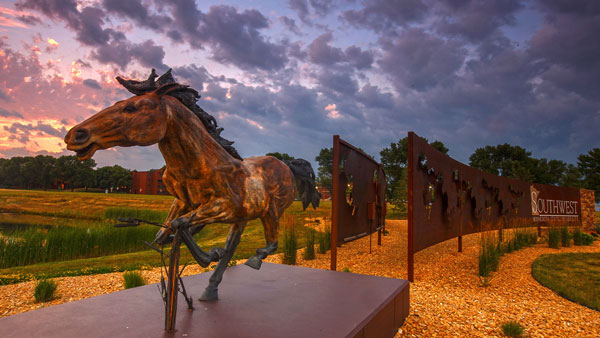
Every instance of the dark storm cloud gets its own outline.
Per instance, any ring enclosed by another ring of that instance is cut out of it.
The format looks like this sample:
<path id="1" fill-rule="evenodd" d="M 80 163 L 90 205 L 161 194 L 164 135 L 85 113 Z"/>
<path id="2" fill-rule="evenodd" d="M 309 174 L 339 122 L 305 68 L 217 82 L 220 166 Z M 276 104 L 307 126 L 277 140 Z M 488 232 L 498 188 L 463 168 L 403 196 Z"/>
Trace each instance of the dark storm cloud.
<path id="1" fill-rule="evenodd" d="M 77 40 L 86 45 L 91 46 L 99 46 L 107 43 L 113 35 L 118 34 L 117 32 L 109 28 L 105 29 L 101 27 L 104 24 L 105 14 L 103 10 L 96 7 L 86 6 L 80 12 L 77 8 L 77 3 L 72 0 L 24 0 L 16 3 L 15 6 L 20 9 L 31 9 L 40 11 L 51 19 L 59 19 L 65 21 L 68 27 L 75 31 L 77 36 Z"/>
<path id="2" fill-rule="evenodd" d="M 1 107 L 0 108 L 0 116 L 3 117 L 11 117 L 24 118 L 20 113 L 12 111 L 9 111 Z"/>
<path id="3" fill-rule="evenodd" d="M 412 22 L 421 20 L 427 12 L 428 8 L 421 0 L 363 0 L 361 3 L 365 6 L 359 10 L 348 10 L 342 13 L 342 17 L 349 23 L 355 26 L 371 29 L 378 32 L 399 26 L 404 26 Z"/>
<path id="4" fill-rule="evenodd" d="M 318 36 L 307 48 L 307 53 L 309 60 L 316 64 L 327 66 L 330 66 L 342 62 L 346 62 L 354 66 L 359 69 L 369 68 L 373 62 L 373 54 L 369 51 L 364 51 L 360 48 L 353 45 L 348 47 L 344 50 L 330 45 L 333 40 L 333 35 L 329 32 Z"/>
<path id="5" fill-rule="evenodd" d="M 152 14 L 146 6 L 139 0 L 129 0 L 125 1 L 121 0 L 104 0 L 103 3 L 105 9 L 110 13 L 114 13 L 133 20 L 137 24 L 143 27 L 146 27 L 158 31 L 165 31 L 172 23 L 172 19 L 168 16 Z"/>
<path id="6" fill-rule="evenodd" d="M 95 59 L 103 63 L 110 63 L 118 65 L 121 69 L 125 69 L 129 65 L 131 61 L 136 60 L 143 66 L 147 68 L 156 68 L 163 71 L 168 68 L 163 62 L 165 54 L 163 47 L 157 45 L 151 40 L 147 40 L 140 44 L 132 43 L 126 40 L 117 40 L 97 48 L 91 55 Z"/>
<path id="7" fill-rule="evenodd" d="M 437 3 L 436 14 L 437 18 L 435 26 L 438 31 L 443 34 L 453 36 L 459 36 L 472 41 L 479 41 L 485 38 L 501 26 L 506 25 L 510 25 L 515 23 L 515 12 L 524 7 L 519 0 L 495 0 L 481 1 L 477 0 L 461 1 L 455 1 L 449 0 Z"/>
<path id="8" fill-rule="evenodd" d="M 301 35 L 301 33 L 300 29 L 296 24 L 295 20 L 286 16 L 283 16 L 279 18 L 280 20 L 288 30 L 298 35 Z"/>
<path id="9" fill-rule="evenodd" d="M 83 84 L 91 88 L 96 89 L 101 89 L 101 87 L 99 83 L 96 80 L 92 79 L 85 79 L 84 81 L 83 79 Z"/>
<path id="10" fill-rule="evenodd" d="M 9 95 L 1 88 L 0 89 L 0 100 L 9 101 L 11 101 L 11 99 Z"/>
<path id="11" fill-rule="evenodd" d="M 24 23 L 29 25 L 33 25 L 38 24 L 42 22 L 39 18 L 33 15 L 18 15 L 16 18 L 20 21 Z"/>
<path id="12" fill-rule="evenodd" d="M 275 70 L 282 68 L 287 61 L 286 50 L 286 45 L 271 42 L 259 32 L 269 26 L 267 18 L 260 12 L 256 10 L 247 10 L 239 11 L 234 7 L 225 5 L 211 6 L 208 12 L 204 13 L 198 9 L 193 1 L 183 0 L 171 2 L 173 20 L 184 40 L 192 47 L 198 49 L 210 47 L 213 60 L 227 64 L 231 63 L 243 69 L 250 70 L 256 69 Z"/>
<path id="13" fill-rule="evenodd" d="M 466 54 L 465 48 L 456 41 L 444 40 L 428 33 L 421 29 L 413 28 L 406 31 L 396 38 L 385 38 L 381 39 L 383 54 L 379 62 L 380 68 L 387 73 L 394 84 L 400 89 L 404 86 L 423 91 L 442 82 L 451 81 L 462 64 Z"/>

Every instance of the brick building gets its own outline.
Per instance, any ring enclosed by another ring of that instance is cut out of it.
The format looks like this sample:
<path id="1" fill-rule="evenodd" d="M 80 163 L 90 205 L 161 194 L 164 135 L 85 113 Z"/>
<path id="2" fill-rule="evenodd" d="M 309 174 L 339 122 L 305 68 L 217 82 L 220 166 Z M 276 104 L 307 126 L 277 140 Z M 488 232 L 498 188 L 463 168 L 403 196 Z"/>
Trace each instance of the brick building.
<path id="1" fill-rule="evenodd" d="M 162 177 L 163 171 L 159 169 L 145 172 L 132 171 L 132 188 L 131 193 L 138 194 L 168 195 L 169 194 L 165 186 L 162 181 Z"/>

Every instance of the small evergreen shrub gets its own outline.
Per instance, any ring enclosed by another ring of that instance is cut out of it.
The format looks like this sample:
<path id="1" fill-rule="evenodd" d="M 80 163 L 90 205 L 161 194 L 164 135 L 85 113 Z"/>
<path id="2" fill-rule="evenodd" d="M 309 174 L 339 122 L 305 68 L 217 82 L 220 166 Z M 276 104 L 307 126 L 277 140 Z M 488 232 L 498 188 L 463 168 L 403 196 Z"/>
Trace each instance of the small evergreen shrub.
<path id="1" fill-rule="evenodd" d="M 560 249 L 561 235 L 560 230 L 556 227 L 550 227 L 548 230 L 548 243 L 550 248 Z"/>
<path id="2" fill-rule="evenodd" d="M 140 271 L 127 271 L 123 273 L 124 286 L 126 290 L 127 289 L 145 285 L 145 281 Z"/>
<path id="3" fill-rule="evenodd" d="M 524 331 L 524 329 L 518 322 L 514 321 L 510 321 L 502 324 L 502 330 L 504 334 L 505 335 L 509 337 L 521 337 Z"/>
<path id="4" fill-rule="evenodd" d="M 348 272 L 351 273 L 352 272 L 350 268 L 348 267 L 344 267 L 342 271 L 344 272 Z"/>
<path id="5" fill-rule="evenodd" d="M 305 239 L 306 247 L 304 252 L 303 257 L 306 260 L 311 260 L 315 259 L 315 235 L 316 231 L 315 230 L 311 228 L 307 228 L 305 234 Z"/>
<path id="6" fill-rule="evenodd" d="M 48 279 L 40 279 L 36 285 L 34 292 L 34 297 L 36 302 L 46 302 L 51 300 L 55 298 L 54 293 L 58 285 L 54 280 Z"/>
<path id="7" fill-rule="evenodd" d="M 564 247 L 570 247 L 570 242 L 571 236 L 569 233 L 567 226 L 563 226 L 561 229 L 561 245 Z"/>
<path id="8" fill-rule="evenodd" d="M 594 242 L 594 237 L 588 234 L 583 232 L 579 229 L 577 229 L 573 234 L 574 245 L 578 246 L 585 245 L 590 245 Z"/>
<path id="9" fill-rule="evenodd" d="M 293 222 L 287 225 L 283 230 L 283 248 L 282 246 L 283 254 L 283 263 L 290 265 L 295 265 L 297 260 L 297 251 L 298 245 L 297 236 L 295 231 Z"/>

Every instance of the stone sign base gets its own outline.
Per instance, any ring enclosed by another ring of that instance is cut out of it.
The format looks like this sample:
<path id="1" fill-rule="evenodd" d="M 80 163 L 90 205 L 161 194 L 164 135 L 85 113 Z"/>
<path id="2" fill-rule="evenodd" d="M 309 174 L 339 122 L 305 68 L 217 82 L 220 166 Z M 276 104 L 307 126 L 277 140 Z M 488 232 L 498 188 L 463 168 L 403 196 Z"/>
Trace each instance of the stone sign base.
<path id="1" fill-rule="evenodd" d="M 314 337 L 360 337 L 364 338 L 381 337 L 393 337 L 408 315 L 409 309 L 409 282 L 404 280 L 265 263 L 259 272 L 243 265 L 227 268 L 219 290 L 219 300 L 215 302 L 201 302 L 197 300 L 208 283 L 211 272 L 183 278 L 187 292 L 194 298 L 194 312 L 188 312 L 186 303 L 180 294 L 176 331 L 168 334 L 164 330 L 164 307 L 155 284 L 126 290 L 1 318 L 2 337 L 112 337 L 255 337 L 259 338 L 276 337 L 297 338 Z"/>

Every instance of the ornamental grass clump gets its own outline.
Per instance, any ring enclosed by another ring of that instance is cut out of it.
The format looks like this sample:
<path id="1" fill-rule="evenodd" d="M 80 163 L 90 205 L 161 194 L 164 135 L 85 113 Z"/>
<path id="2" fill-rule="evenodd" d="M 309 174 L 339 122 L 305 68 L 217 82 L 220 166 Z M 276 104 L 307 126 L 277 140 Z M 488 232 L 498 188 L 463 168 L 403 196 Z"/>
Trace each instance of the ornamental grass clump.
<path id="1" fill-rule="evenodd" d="M 54 280 L 48 279 L 42 279 L 37 282 L 34 292 L 34 297 L 36 302 L 46 302 L 54 299 L 55 298 L 54 294 L 58 285 Z"/>
<path id="2" fill-rule="evenodd" d="M 505 336 L 512 337 L 521 337 L 524 331 L 524 328 L 518 322 L 514 321 L 510 321 L 502 324 L 502 330 Z"/>
<path id="3" fill-rule="evenodd" d="M 145 280 L 142 275 L 141 272 L 137 271 L 127 271 L 123 273 L 124 286 L 126 290 L 127 289 L 128 289 L 145 285 Z"/>
<path id="4" fill-rule="evenodd" d="M 324 232 L 319 232 L 318 235 L 318 251 L 320 254 L 324 254 L 330 249 L 331 245 L 331 228 L 327 227 Z"/>
<path id="5" fill-rule="evenodd" d="M 482 236 L 482 239 L 480 243 L 479 266 L 479 276 L 484 278 L 489 276 L 493 271 L 497 271 L 499 266 L 499 261 L 502 254 L 502 250 L 493 237 L 489 236 Z"/>
<path id="6" fill-rule="evenodd" d="M 290 217 L 287 223 L 283 228 L 283 244 L 282 248 L 283 254 L 283 263 L 290 265 L 295 265 L 297 260 L 297 254 L 298 242 L 296 232 L 294 226 L 294 218 Z"/>
<path id="7" fill-rule="evenodd" d="M 556 227 L 550 227 L 548 230 L 548 244 L 550 248 L 552 248 L 559 249 L 560 247 L 561 238 L 561 234 L 560 230 Z"/>
<path id="8" fill-rule="evenodd" d="M 306 247 L 303 254 L 303 258 L 306 260 L 311 260 L 315 259 L 315 236 L 316 232 L 315 229 L 309 228 L 307 228 L 305 232 L 305 241 Z"/>
<path id="9" fill-rule="evenodd" d="M 570 244 L 571 236 L 568 230 L 568 227 L 566 226 L 562 226 L 561 229 L 560 233 L 561 235 L 561 245 L 564 247 L 570 247 Z"/>

